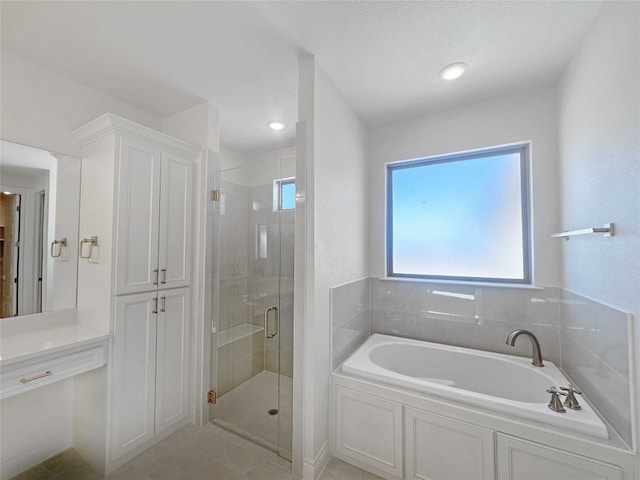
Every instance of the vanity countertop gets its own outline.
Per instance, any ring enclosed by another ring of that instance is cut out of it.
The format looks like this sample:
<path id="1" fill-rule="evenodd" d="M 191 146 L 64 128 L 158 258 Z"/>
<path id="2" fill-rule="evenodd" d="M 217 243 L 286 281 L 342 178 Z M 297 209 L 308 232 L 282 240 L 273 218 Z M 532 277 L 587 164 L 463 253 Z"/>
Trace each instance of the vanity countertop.
<path id="1" fill-rule="evenodd" d="M 108 333 L 77 322 L 74 309 L 47 314 L 5 319 L 0 321 L 0 367 L 4 368 L 16 364 L 72 349 L 86 347 L 106 341 L 111 337 Z"/>

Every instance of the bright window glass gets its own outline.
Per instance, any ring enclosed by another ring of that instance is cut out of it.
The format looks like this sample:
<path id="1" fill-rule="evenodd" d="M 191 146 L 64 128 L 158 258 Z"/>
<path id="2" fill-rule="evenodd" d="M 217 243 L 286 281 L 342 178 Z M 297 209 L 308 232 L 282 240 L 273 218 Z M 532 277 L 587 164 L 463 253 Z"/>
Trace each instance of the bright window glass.
<path id="1" fill-rule="evenodd" d="M 528 172 L 528 145 L 493 149 L 462 155 L 453 155 L 388 165 L 387 276 L 472 281 L 518 283 L 530 283 Z"/>
<path id="2" fill-rule="evenodd" d="M 295 208 L 295 180 L 291 180 L 287 182 L 281 182 L 281 210 L 287 210 Z"/>
<path id="3" fill-rule="evenodd" d="M 296 193 L 295 186 L 295 178 L 284 178 L 282 179 L 278 179 L 273 181 L 274 189 L 273 191 L 274 195 L 274 201 L 273 205 L 274 211 L 290 210 L 295 209 L 295 197 Z"/>

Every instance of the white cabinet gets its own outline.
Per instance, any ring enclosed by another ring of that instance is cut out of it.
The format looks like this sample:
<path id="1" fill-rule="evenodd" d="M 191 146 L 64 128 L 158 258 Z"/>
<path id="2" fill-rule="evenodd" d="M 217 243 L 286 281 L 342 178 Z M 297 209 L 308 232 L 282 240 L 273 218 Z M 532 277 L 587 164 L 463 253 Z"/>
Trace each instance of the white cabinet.
<path id="1" fill-rule="evenodd" d="M 188 387 L 188 367 L 187 344 L 189 336 L 188 326 L 190 297 L 188 288 L 116 297 L 116 320 L 114 334 L 111 422 L 111 460 L 116 460 L 187 417 Z"/>
<path id="2" fill-rule="evenodd" d="M 497 445 L 498 480 L 622 480 L 623 476 L 621 468 L 568 452 L 552 448 L 529 441 L 498 433 Z"/>
<path id="3" fill-rule="evenodd" d="M 189 366 L 188 345 L 189 337 L 190 299 L 190 288 L 159 291 L 156 342 L 155 430 L 157 434 L 188 418 Z"/>
<path id="4" fill-rule="evenodd" d="M 189 383 L 188 379 L 190 307 L 192 265 L 193 171 L 199 152 L 198 148 L 111 114 L 105 114 L 74 132 L 82 149 L 82 169 L 80 238 L 98 238 L 92 254 L 80 260 L 78 271 L 78 314 L 82 321 L 113 332 L 113 347 L 104 410 L 105 424 L 84 428 L 82 422 L 78 422 L 78 435 L 82 437 L 81 453 L 100 472 L 109 472 L 172 432 L 188 421 Z"/>
<path id="5" fill-rule="evenodd" d="M 82 325 L 67 317 L 68 312 L 62 311 L 49 314 L 54 317 L 58 317 L 55 322 L 51 322 L 51 318 L 17 317 L 3 319 L 0 340 L 0 400 L 102 367 L 107 363 L 108 334 Z"/>
<path id="6" fill-rule="evenodd" d="M 157 323 L 155 310 L 156 296 L 153 292 L 116 298 L 116 311 L 113 346 L 111 408 L 111 458 L 115 459 L 154 437 L 154 420 L 156 359 L 156 339 Z"/>
<path id="7" fill-rule="evenodd" d="M 189 286 L 191 257 L 190 238 L 191 229 L 193 160 L 161 150 L 156 144 L 125 137 L 120 139 L 118 186 L 118 222 L 116 264 L 116 294 L 136 293 L 149 290 Z"/>
<path id="8" fill-rule="evenodd" d="M 338 386 L 335 390 L 333 455 L 348 462 L 364 468 L 385 478 L 402 478 L 403 472 L 402 464 L 403 460 L 402 450 L 402 405 L 376 397 Z"/>
<path id="9" fill-rule="evenodd" d="M 450 404 L 439 398 L 393 389 L 369 380 L 362 380 L 335 372 L 331 375 L 332 395 L 332 454 L 338 458 L 387 479 L 428 480 L 620 480 L 633 478 L 635 456 L 630 452 L 582 437 L 526 425 L 521 422 L 487 414 L 470 406 Z"/>
<path id="10" fill-rule="evenodd" d="M 494 456 L 494 432 L 491 430 L 412 408 L 405 407 L 405 470 L 407 479 L 472 480 L 491 480 L 495 479 Z"/>

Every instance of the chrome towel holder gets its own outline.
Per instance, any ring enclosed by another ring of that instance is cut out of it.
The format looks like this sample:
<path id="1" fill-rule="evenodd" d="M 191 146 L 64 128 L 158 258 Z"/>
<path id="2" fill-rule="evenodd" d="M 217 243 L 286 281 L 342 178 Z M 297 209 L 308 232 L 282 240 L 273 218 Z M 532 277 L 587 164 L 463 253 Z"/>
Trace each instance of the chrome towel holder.
<path id="1" fill-rule="evenodd" d="M 567 240 L 572 236 L 595 233 L 603 233 L 603 237 L 609 237 L 614 236 L 614 223 L 607 223 L 600 227 L 594 227 L 582 229 L 561 232 L 550 235 L 554 238 L 563 238 Z"/>
<path id="2" fill-rule="evenodd" d="M 93 237 L 81 239 L 80 243 L 79 254 L 80 258 L 87 259 L 91 258 L 93 251 L 93 247 L 98 245 L 98 236 L 91 236 Z M 84 255 L 83 253 L 85 249 L 84 246 L 85 244 L 89 244 L 89 248 L 88 255 Z"/>
<path id="3" fill-rule="evenodd" d="M 67 238 L 62 238 L 58 240 L 57 239 L 52 241 L 51 246 L 50 253 L 52 258 L 57 258 L 61 256 L 62 254 L 62 247 L 67 247 L 68 243 L 67 242 Z M 59 245 L 58 249 L 55 248 L 56 245 Z"/>

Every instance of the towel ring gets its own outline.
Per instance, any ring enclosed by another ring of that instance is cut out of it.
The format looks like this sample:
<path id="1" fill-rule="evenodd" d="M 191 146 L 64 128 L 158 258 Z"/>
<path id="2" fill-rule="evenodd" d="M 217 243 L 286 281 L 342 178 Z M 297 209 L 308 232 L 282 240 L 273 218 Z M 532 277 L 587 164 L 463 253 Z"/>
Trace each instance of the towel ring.
<path id="1" fill-rule="evenodd" d="M 80 258 L 87 259 L 91 258 L 93 250 L 93 247 L 98 245 L 98 237 L 96 236 L 91 236 L 93 237 L 81 239 L 80 243 L 79 254 Z M 85 244 L 89 244 L 89 252 L 86 256 L 83 254 L 84 250 L 84 246 Z"/>

